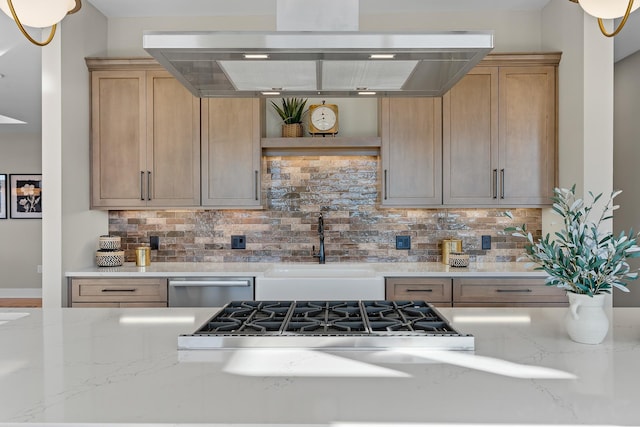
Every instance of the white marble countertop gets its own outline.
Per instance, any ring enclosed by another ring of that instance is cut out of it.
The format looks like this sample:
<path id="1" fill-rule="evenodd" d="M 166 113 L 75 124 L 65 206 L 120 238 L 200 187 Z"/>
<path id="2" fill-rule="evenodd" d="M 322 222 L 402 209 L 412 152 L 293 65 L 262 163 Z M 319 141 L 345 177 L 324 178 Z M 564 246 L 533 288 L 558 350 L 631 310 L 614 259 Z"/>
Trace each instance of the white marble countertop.
<path id="1" fill-rule="evenodd" d="M 356 263 L 310 264 L 296 263 L 291 265 L 317 267 L 325 269 L 339 268 L 343 266 L 356 267 L 371 269 L 385 277 L 462 277 L 466 276 L 483 277 L 546 277 L 545 273 L 534 269 L 530 263 L 522 262 L 488 263 L 470 263 L 469 267 L 458 268 L 435 262 L 427 263 Z M 135 263 L 126 263 L 121 267 L 90 267 L 66 272 L 66 277 L 129 277 L 136 275 L 147 277 L 186 277 L 209 276 L 247 276 L 260 277 L 272 268 L 289 265 L 285 263 L 152 263 L 148 267 L 136 267 Z"/>
<path id="2" fill-rule="evenodd" d="M 140 423 L 183 425 L 202 423 L 214 426 L 278 426 L 385 427 L 488 424 L 567 425 L 640 425 L 638 386 L 640 382 L 640 308 L 611 308 L 612 329 L 603 344 L 592 346 L 570 342 L 561 324 L 566 308 L 453 308 L 440 310 L 460 332 L 475 335 L 476 352 L 414 352 L 399 350 L 349 352 L 312 350 L 177 351 L 177 334 L 192 332 L 214 313 L 215 309 L 6 309 L 2 312 L 26 312 L 27 316 L 0 325 L 0 425 L 60 423 L 89 425 L 115 423 L 133 424 Z"/>

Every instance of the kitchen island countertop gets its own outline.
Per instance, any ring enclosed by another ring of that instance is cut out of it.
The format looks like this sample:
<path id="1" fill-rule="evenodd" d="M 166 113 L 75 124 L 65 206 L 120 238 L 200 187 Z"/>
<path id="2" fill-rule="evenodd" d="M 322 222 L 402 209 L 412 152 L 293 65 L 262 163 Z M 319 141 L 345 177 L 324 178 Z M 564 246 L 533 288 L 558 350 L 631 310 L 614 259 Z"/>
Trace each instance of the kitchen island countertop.
<path id="1" fill-rule="evenodd" d="M 531 263 L 525 262 L 472 263 L 467 267 L 462 268 L 452 267 L 438 262 L 374 263 L 329 263 L 324 265 L 304 263 L 224 263 L 170 262 L 152 262 L 150 266 L 144 267 L 136 267 L 135 263 L 129 262 L 120 267 L 88 267 L 65 272 L 67 277 L 129 277 L 133 276 L 148 277 L 188 277 L 211 276 L 250 276 L 261 277 L 271 269 L 290 265 L 316 267 L 324 269 L 338 268 L 345 266 L 370 269 L 382 276 L 389 277 L 540 277 L 546 277 L 546 273 L 534 269 Z"/>
<path id="2" fill-rule="evenodd" d="M 561 323 L 567 308 L 453 308 L 440 310 L 458 331 L 475 335 L 475 352 L 423 352 L 416 350 L 389 349 L 377 351 L 265 350 L 177 351 L 177 335 L 192 332 L 217 311 L 211 308 L 135 309 L 44 309 L 1 309 L 0 316 L 0 358 L 0 425 L 61 423 L 91 425 L 105 423 L 186 425 L 200 423 L 216 426 L 239 425 L 264 426 L 401 427 L 405 425 L 473 424 L 590 425 L 640 425 L 640 402 L 637 389 L 640 382 L 640 308 L 610 308 L 611 331 L 602 345 L 575 344 L 567 336 Z M 12 321 L 9 312 L 27 314 Z"/>

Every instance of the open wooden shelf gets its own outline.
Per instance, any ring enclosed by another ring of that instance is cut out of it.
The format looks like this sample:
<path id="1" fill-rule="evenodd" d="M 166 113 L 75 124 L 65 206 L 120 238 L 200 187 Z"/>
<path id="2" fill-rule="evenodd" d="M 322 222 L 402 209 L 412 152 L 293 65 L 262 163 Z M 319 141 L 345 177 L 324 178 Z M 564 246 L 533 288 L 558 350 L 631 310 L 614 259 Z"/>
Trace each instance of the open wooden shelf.
<path id="1" fill-rule="evenodd" d="M 381 141 L 381 137 L 336 137 L 329 136 L 325 137 L 274 138 L 261 138 L 261 145 L 264 156 L 308 155 L 371 155 L 375 156 L 379 155 Z"/>

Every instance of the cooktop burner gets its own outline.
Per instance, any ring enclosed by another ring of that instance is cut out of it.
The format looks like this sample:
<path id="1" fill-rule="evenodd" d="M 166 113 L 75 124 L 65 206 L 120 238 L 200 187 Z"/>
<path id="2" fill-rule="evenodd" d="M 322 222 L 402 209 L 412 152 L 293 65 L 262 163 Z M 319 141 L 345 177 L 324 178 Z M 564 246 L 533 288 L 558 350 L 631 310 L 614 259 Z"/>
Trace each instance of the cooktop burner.
<path id="1" fill-rule="evenodd" d="M 263 347 L 379 348 L 400 347 L 421 347 L 445 349 L 474 350 L 474 336 L 458 333 L 432 305 L 424 301 L 380 301 L 232 301 L 225 306 L 194 333 L 180 336 L 178 340 L 179 349 L 195 349 Z"/>

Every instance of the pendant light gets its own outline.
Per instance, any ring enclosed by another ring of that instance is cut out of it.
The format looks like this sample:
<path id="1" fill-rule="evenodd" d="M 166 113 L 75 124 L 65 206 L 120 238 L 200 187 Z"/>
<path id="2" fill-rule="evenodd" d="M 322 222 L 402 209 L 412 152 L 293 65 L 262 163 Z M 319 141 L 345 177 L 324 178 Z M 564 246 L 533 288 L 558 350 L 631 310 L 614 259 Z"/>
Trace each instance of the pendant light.
<path id="1" fill-rule="evenodd" d="M 612 37 L 618 34 L 624 26 L 631 12 L 635 11 L 640 5 L 640 0 L 570 0 L 580 5 L 586 13 L 597 18 L 600 29 L 603 34 L 608 37 Z M 622 18 L 620 24 L 613 32 L 609 33 L 605 28 L 603 22 L 604 19 L 617 19 Z"/>
<path id="2" fill-rule="evenodd" d="M 77 12 L 81 7 L 81 0 L 0 0 L 0 8 L 3 12 L 14 20 L 22 33 L 31 42 L 39 46 L 44 46 L 50 43 L 54 36 L 57 24 L 68 14 Z M 52 27 L 48 39 L 42 42 L 31 37 L 24 27 L 26 26 L 36 28 L 43 28 Z"/>

